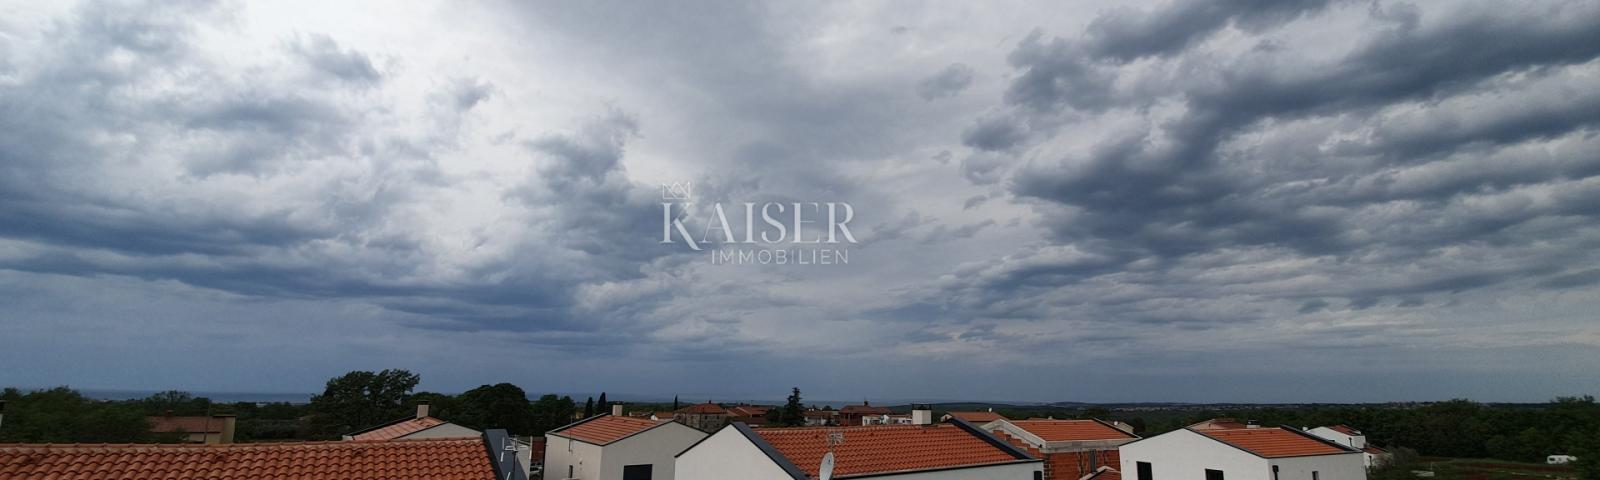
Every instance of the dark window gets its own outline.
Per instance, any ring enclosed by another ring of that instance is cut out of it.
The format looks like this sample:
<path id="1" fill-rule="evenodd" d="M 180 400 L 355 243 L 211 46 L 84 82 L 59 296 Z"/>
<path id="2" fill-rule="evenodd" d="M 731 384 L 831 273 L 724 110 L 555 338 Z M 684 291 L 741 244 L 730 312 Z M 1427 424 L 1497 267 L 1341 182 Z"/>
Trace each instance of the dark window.
<path id="1" fill-rule="evenodd" d="M 1272 480 L 1279 480 L 1279 465 L 1271 465 Z"/>
<path id="2" fill-rule="evenodd" d="M 1319 473 L 1318 471 L 1312 471 L 1312 480 L 1320 480 Z"/>
<path id="3" fill-rule="evenodd" d="M 1040 471 L 1034 471 L 1033 474 L 1033 479 L 1036 480 L 1043 480 L 1043 473 Z"/>
<path id="4" fill-rule="evenodd" d="M 648 464 L 642 465 L 630 465 L 624 466 L 623 475 L 623 480 L 652 480 L 652 475 L 653 465 Z"/>
<path id="5" fill-rule="evenodd" d="M 1224 473 L 1219 470 L 1209 469 L 1205 469 L 1205 480 L 1224 480 Z"/>
<path id="6" fill-rule="evenodd" d="M 567 478 L 572 478 L 576 475 L 574 475 L 574 470 L 575 466 L 573 465 L 569 465 L 568 470 Z"/>
<path id="7" fill-rule="evenodd" d="M 1151 464 L 1148 462 L 1136 462 L 1137 474 L 1137 480 L 1153 480 Z"/>

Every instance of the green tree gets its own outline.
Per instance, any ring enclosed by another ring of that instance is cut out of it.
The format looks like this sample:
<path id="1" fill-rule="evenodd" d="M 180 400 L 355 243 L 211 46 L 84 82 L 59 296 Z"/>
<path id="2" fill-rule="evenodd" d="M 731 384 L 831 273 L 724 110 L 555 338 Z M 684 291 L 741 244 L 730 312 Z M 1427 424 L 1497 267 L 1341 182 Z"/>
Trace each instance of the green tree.
<path id="1" fill-rule="evenodd" d="M 102 402 L 87 398 L 66 386 L 23 393 L 15 388 L 6 388 L 0 395 L 7 405 L 3 426 L 0 430 L 0 443 L 146 443 L 158 440 L 149 430 L 150 426 L 140 408 L 126 403 Z"/>
<path id="2" fill-rule="evenodd" d="M 681 408 L 680 406 L 679 397 L 675 394 L 672 406 L 672 410 L 675 411 L 679 410 Z"/>
<path id="3" fill-rule="evenodd" d="M 587 418 L 595 415 L 595 402 L 593 397 L 587 397 L 582 417 Z"/>
<path id="4" fill-rule="evenodd" d="M 407 409 L 411 392 L 420 381 L 420 377 L 406 370 L 386 369 L 380 372 L 354 371 L 329 380 L 323 393 L 312 398 L 310 406 L 314 416 L 316 435 L 320 437 L 332 437 L 339 434 L 377 425 L 412 415 Z"/>
<path id="5" fill-rule="evenodd" d="M 596 409 L 594 414 L 607 413 L 610 411 L 610 405 L 607 399 L 606 392 L 601 392 L 595 406 Z"/>
<path id="6" fill-rule="evenodd" d="M 782 408 L 782 412 L 778 419 L 780 424 L 787 426 L 803 426 L 805 423 L 804 412 L 804 408 L 801 402 L 801 393 L 798 387 L 794 387 L 790 396 L 787 397 L 786 403 Z"/>
<path id="7" fill-rule="evenodd" d="M 572 422 L 576 409 L 576 405 L 570 397 L 559 397 L 553 394 L 545 394 L 532 404 L 533 418 L 530 433 L 539 435 Z"/>
<path id="8" fill-rule="evenodd" d="M 169 414 L 180 416 L 192 416 L 207 415 L 215 413 L 213 403 L 206 397 L 195 397 L 184 391 L 170 390 L 151 395 L 139 401 L 145 413 L 152 416 Z"/>
<path id="9" fill-rule="evenodd" d="M 500 383 L 495 385 L 484 385 L 465 392 L 458 397 L 460 412 L 456 417 L 461 425 L 480 430 L 495 428 L 503 428 L 513 434 L 522 435 L 532 434 L 535 422 L 531 405 L 522 389 L 510 383 Z"/>

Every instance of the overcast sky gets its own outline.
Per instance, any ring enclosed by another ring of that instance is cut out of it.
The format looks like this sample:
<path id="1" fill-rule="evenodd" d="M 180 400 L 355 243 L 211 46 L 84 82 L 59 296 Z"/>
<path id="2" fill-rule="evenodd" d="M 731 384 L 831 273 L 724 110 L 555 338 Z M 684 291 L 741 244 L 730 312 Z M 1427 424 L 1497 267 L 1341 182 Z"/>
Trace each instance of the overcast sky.
<path id="1" fill-rule="evenodd" d="M 1450 399 L 1533 401 L 1594 391 L 1600 377 L 1600 4 L 1594 1 L 1224 1 L 1191 2 L 814 2 L 694 4 L 683 2 L 150 2 L 2 2 L 0 35 L 0 386 L 315 393 L 327 378 L 354 369 L 404 368 L 422 374 L 423 389 L 450 392 L 508 380 L 531 392 L 622 392 L 693 399 L 778 398 L 797 385 L 811 398 L 1048 401 L 1371 401 Z M 850 202 L 855 212 L 847 265 L 717 265 L 681 244 L 661 244 L 661 183 L 692 182 L 695 202 Z"/>

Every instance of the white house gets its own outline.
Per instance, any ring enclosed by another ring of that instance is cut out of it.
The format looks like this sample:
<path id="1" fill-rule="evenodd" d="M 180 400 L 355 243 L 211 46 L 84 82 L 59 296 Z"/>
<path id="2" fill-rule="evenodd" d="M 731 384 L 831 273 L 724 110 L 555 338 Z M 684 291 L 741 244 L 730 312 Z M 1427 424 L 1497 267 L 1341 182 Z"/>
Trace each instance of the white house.
<path id="1" fill-rule="evenodd" d="M 1345 425 L 1339 425 L 1318 427 L 1308 430 L 1308 432 L 1324 439 L 1362 451 L 1366 468 L 1381 466 L 1392 459 L 1392 454 L 1367 442 L 1366 437 L 1361 431 Z"/>
<path id="2" fill-rule="evenodd" d="M 429 416 L 429 405 L 423 402 L 417 406 L 415 417 L 404 418 L 358 431 L 343 435 L 343 440 L 391 440 L 414 439 L 460 438 L 479 437 L 482 432 Z"/>
<path id="3" fill-rule="evenodd" d="M 1367 471 L 1359 450 L 1325 440 L 1294 428 L 1249 426 L 1237 428 L 1198 429 L 1189 427 L 1125 444 L 1120 447 L 1120 475 L 1128 480 L 1365 480 Z"/>
<path id="4" fill-rule="evenodd" d="M 602 414 L 547 432 L 544 465 L 544 478 L 552 480 L 574 479 L 580 480 L 674 480 L 674 455 L 705 438 L 707 434 L 684 424 L 670 421 L 660 422 L 643 419 Z"/>
<path id="5" fill-rule="evenodd" d="M 912 414 L 919 424 L 833 427 L 770 428 L 753 429 L 742 423 L 731 424 L 678 455 L 676 471 L 680 479 L 691 480 L 807 480 L 818 478 L 822 460 L 831 450 L 835 459 L 832 479 L 871 478 L 889 480 L 1038 480 L 1042 474 L 1041 461 L 969 424 L 958 420 L 950 423 L 931 424 L 931 410 Z"/>
<path id="6" fill-rule="evenodd" d="M 1118 447 L 1140 438 L 1109 423 L 1094 419 L 1074 420 L 1041 419 L 1019 420 L 999 419 L 981 425 L 983 430 L 1011 443 L 1025 447 L 1030 454 L 1043 460 L 1044 480 L 1078 480 L 1084 476 L 1097 473 L 1102 467 L 1120 468 Z"/>

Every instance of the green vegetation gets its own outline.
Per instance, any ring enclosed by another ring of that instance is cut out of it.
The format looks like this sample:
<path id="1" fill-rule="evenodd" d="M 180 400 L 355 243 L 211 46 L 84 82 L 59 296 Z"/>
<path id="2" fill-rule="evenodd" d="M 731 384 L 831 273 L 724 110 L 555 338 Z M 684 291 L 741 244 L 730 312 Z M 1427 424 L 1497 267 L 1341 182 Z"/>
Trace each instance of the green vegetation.
<path id="1" fill-rule="evenodd" d="M 1546 480 L 1569 479 L 1574 477 L 1574 467 L 1562 465 L 1546 465 L 1542 463 L 1513 462 L 1504 460 L 1460 459 L 1425 457 L 1411 463 L 1377 470 L 1370 473 L 1369 480 L 1415 480 L 1419 478 L 1415 472 L 1433 472 L 1432 480 Z"/>

